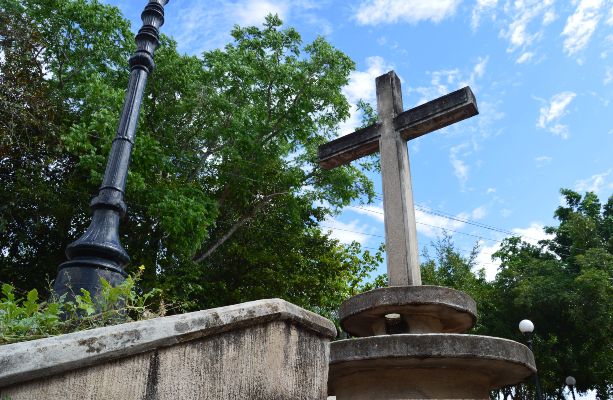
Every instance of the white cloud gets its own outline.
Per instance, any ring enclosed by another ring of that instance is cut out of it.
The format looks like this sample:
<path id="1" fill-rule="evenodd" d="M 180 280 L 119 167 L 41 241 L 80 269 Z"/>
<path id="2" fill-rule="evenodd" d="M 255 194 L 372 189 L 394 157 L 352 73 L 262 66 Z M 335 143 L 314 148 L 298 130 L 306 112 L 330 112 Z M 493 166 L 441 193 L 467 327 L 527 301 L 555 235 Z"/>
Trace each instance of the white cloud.
<path id="1" fill-rule="evenodd" d="M 286 18 L 289 7 L 289 3 L 277 2 L 277 3 L 265 0 L 250 0 L 246 2 L 242 3 L 227 4 L 228 11 L 235 17 L 233 18 L 240 26 L 253 25 L 258 25 L 265 21 L 265 17 L 269 14 L 277 14 L 282 19 Z"/>
<path id="2" fill-rule="evenodd" d="M 350 75 L 348 85 L 343 88 L 343 93 L 347 98 L 351 106 L 350 113 L 350 117 L 340 125 L 339 132 L 341 136 L 353 132 L 360 124 L 360 114 L 357 108 L 357 102 L 361 99 L 371 104 L 376 110 L 376 93 L 375 78 L 395 68 L 391 65 L 386 63 L 382 57 L 376 56 L 366 58 L 367 69 L 364 71 L 353 71 Z"/>
<path id="3" fill-rule="evenodd" d="M 533 52 L 524 52 L 517 58 L 516 62 L 517 64 L 521 64 L 529 61 L 533 58 L 534 54 Z"/>
<path id="4" fill-rule="evenodd" d="M 374 102 L 376 99 L 376 95 L 375 78 L 383 74 L 393 67 L 387 64 L 382 57 L 376 56 L 366 58 L 367 69 L 364 71 L 356 71 L 352 72 L 349 78 L 349 82 L 347 86 L 343 88 L 343 92 L 350 102 L 354 103 L 361 99 L 370 102 Z"/>
<path id="5" fill-rule="evenodd" d="M 555 124 L 549 128 L 549 131 L 555 135 L 555 136 L 559 136 L 563 139 L 568 139 L 570 135 L 569 129 L 567 125 L 561 124 Z"/>
<path id="6" fill-rule="evenodd" d="M 334 31 L 334 29 L 331 22 L 324 18 L 314 13 L 302 13 L 303 17 L 308 24 L 316 27 L 318 32 L 323 36 L 327 36 L 331 35 Z"/>
<path id="7" fill-rule="evenodd" d="M 500 242 L 494 243 L 488 246 L 482 241 L 479 242 L 480 250 L 475 260 L 477 268 L 484 268 L 487 281 L 494 280 L 500 264 L 499 260 L 492 260 L 492 255 L 500 249 Z M 527 228 L 515 228 L 511 230 L 514 235 L 520 236 L 522 240 L 533 245 L 538 245 L 539 240 L 550 239 L 554 236 L 545 233 L 543 225 L 537 222 L 532 222 Z"/>
<path id="8" fill-rule="evenodd" d="M 484 75 L 486 66 L 489 59 L 489 56 L 484 58 L 479 58 L 479 60 L 473 69 L 473 73 L 471 77 L 471 81 L 474 81 L 474 78 L 479 78 L 483 76 Z"/>
<path id="9" fill-rule="evenodd" d="M 603 4 L 603 0 L 580 0 L 574 13 L 568 17 L 564 28 L 561 35 L 566 37 L 564 41 L 564 50 L 569 56 L 575 54 L 586 46 L 595 30 L 601 17 L 600 10 Z"/>
<path id="10" fill-rule="evenodd" d="M 500 132 L 501 132 L 500 124 L 496 122 L 502 120 L 505 116 L 504 112 L 500 111 L 500 99 L 495 102 L 484 100 L 479 103 L 480 116 L 477 121 L 478 130 L 482 138 L 487 138 Z M 479 146 L 475 144 L 475 148 Z"/>
<path id="11" fill-rule="evenodd" d="M 568 138 L 569 135 L 567 126 L 557 122 L 560 118 L 567 114 L 567 108 L 576 95 L 576 93 L 569 91 L 565 91 L 552 96 L 549 103 L 540 108 L 540 113 L 537 125 L 539 128 L 546 129 L 553 133 L 564 138 Z"/>
<path id="12" fill-rule="evenodd" d="M 613 5 L 610 10 L 609 15 L 606 22 L 607 25 L 613 25 Z"/>
<path id="13" fill-rule="evenodd" d="M 544 227 L 541 223 L 537 222 L 533 222 L 526 228 L 513 228 L 512 232 L 522 238 L 522 240 L 533 245 L 537 245 L 540 240 L 550 239 L 554 236 L 544 233 Z"/>
<path id="14" fill-rule="evenodd" d="M 486 194 L 489 194 L 496 193 L 496 188 L 489 188 L 486 190 Z"/>
<path id="15" fill-rule="evenodd" d="M 604 38 L 603 43 L 604 50 L 600 52 L 600 58 L 602 59 L 606 59 L 609 55 L 610 53 L 613 49 L 613 34 L 609 34 Z M 613 25 L 613 22 L 609 25 Z"/>
<path id="16" fill-rule="evenodd" d="M 469 168 L 467 164 L 463 160 L 459 158 L 459 154 L 469 145 L 465 144 L 460 144 L 462 145 L 455 146 L 450 149 L 450 153 L 449 158 L 453 168 L 455 174 L 459 181 L 463 189 L 468 179 L 469 172 Z"/>
<path id="17" fill-rule="evenodd" d="M 605 76 L 603 80 L 603 84 L 606 85 L 611 84 L 609 83 L 613 82 L 613 68 L 609 66 L 606 68 L 605 75 Z"/>
<path id="18" fill-rule="evenodd" d="M 444 69 L 426 72 L 430 75 L 430 86 L 410 88 L 410 91 L 418 93 L 420 96 L 417 102 L 417 105 L 421 104 L 447 94 L 452 91 L 465 86 L 470 86 L 475 92 L 478 87 L 478 79 L 484 76 L 489 59 L 489 55 L 484 57 L 478 57 L 475 64 L 471 69 L 465 68 L 462 72 L 459 68 L 449 69 Z"/>
<path id="19" fill-rule="evenodd" d="M 599 194 L 604 189 L 608 190 L 613 189 L 613 182 L 608 181 L 608 178 L 612 171 L 613 170 L 609 170 L 602 173 L 593 175 L 589 178 L 582 180 L 576 181 L 575 186 L 575 190 L 581 192 L 585 192 L 590 191 Z"/>
<path id="20" fill-rule="evenodd" d="M 476 269 L 484 269 L 486 281 L 493 281 L 498 271 L 500 263 L 492 260 L 492 255 L 500 249 L 500 244 L 496 243 L 489 246 L 484 245 L 484 241 L 479 241 L 479 252 L 475 259 Z"/>
<path id="21" fill-rule="evenodd" d="M 542 20 L 543 25 L 548 25 L 553 22 L 556 18 L 557 17 L 554 11 L 553 10 L 549 10 L 544 14 L 543 18 L 543 22 Z"/>
<path id="22" fill-rule="evenodd" d="M 325 20 L 318 19 L 309 11 L 317 8 L 317 4 L 306 0 L 298 0 L 289 2 L 278 0 L 213 0 L 209 1 L 187 0 L 183 0 L 173 3 L 174 11 L 166 16 L 167 22 L 163 30 L 177 40 L 179 51 L 198 55 L 207 50 L 221 47 L 232 40 L 230 32 L 235 24 L 243 26 L 252 25 L 260 25 L 268 13 L 277 14 L 286 23 L 294 24 L 298 21 L 303 21 L 308 24 L 321 26 L 321 32 L 326 33 Z"/>
<path id="23" fill-rule="evenodd" d="M 440 237 L 444 230 L 450 230 L 452 231 L 457 230 L 465 226 L 465 222 L 451 219 L 437 215 L 430 214 L 416 208 L 415 213 L 417 223 L 416 227 L 418 232 L 428 237 L 433 238 Z M 457 219 L 464 220 L 468 219 L 469 215 L 465 213 L 461 213 L 455 216 Z"/>
<path id="24" fill-rule="evenodd" d="M 481 17 L 485 14 L 491 13 L 496 10 L 497 0 L 477 0 L 476 4 L 473 9 L 471 19 L 471 26 L 473 30 L 477 29 L 480 23 Z"/>
<path id="25" fill-rule="evenodd" d="M 543 27 L 551 22 L 555 16 L 553 8 L 554 0 L 531 1 L 517 0 L 515 1 L 506 3 L 504 8 L 505 14 L 511 18 L 507 28 L 501 31 L 501 36 L 507 39 L 509 42 L 508 52 L 512 52 L 518 49 L 525 49 L 543 36 Z M 538 21 L 539 16 L 543 16 L 539 24 L 533 21 Z M 531 25 L 537 24 L 536 29 Z M 533 33 L 531 33 L 531 28 L 533 28 Z"/>
<path id="26" fill-rule="evenodd" d="M 552 159 L 552 157 L 548 156 L 537 156 L 539 157 L 535 157 L 536 166 L 539 167 L 545 166 L 546 165 L 550 163 Z"/>
<path id="27" fill-rule="evenodd" d="M 445 19 L 454 15 L 461 0 L 438 0 L 434 1 L 414 0 L 366 0 L 360 4 L 354 16 L 358 23 L 364 25 L 372 25 L 384 23 L 395 23 L 401 21 L 411 23 L 429 20 L 435 23 L 438 23 Z"/>
<path id="28" fill-rule="evenodd" d="M 470 214 L 463 212 L 456 215 L 454 219 L 428 213 L 426 209 L 420 207 L 415 209 L 416 227 L 418 232 L 428 237 L 433 238 L 440 237 L 445 229 L 452 231 L 460 229 L 466 225 L 465 221 L 471 218 L 477 219 L 485 215 L 485 210 L 480 207 L 476 209 Z M 380 223 L 384 223 L 384 211 L 382 203 L 378 205 L 367 205 L 356 207 L 350 207 L 352 211 L 361 214 L 366 215 L 376 220 Z"/>
<path id="29" fill-rule="evenodd" d="M 416 92 L 421 96 L 417 102 L 417 105 L 422 104 L 448 93 L 452 90 L 454 90 L 460 87 L 459 81 L 460 73 L 459 69 L 439 70 L 427 73 L 431 76 L 431 86 L 412 88 L 411 90 Z M 450 89 L 451 86 L 454 89 Z"/>
<path id="30" fill-rule="evenodd" d="M 487 214 L 487 210 L 485 206 L 481 206 L 474 209 L 471 214 L 472 219 L 477 220 L 484 218 Z"/>
<path id="31" fill-rule="evenodd" d="M 497 4 L 497 0 L 477 0 L 476 3 L 476 7 L 485 8 L 491 8 L 496 6 Z"/>
<path id="32" fill-rule="evenodd" d="M 381 223 L 385 222 L 384 221 L 384 211 L 382 203 L 379 203 L 379 205 L 373 205 L 373 204 L 357 206 L 350 206 L 349 208 L 356 213 L 366 215 L 376 220 Z"/>
<path id="33" fill-rule="evenodd" d="M 335 219 L 330 219 L 325 221 L 323 230 L 327 230 L 330 234 L 330 237 L 339 240 L 341 243 L 348 244 L 354 241 L 364 245 L 369 240 L 372 229 L 369 229 L 368 224 L 362 224 L 357 220 L 352 220 L 351 222 L 347 223 L 342 222 Z"/>

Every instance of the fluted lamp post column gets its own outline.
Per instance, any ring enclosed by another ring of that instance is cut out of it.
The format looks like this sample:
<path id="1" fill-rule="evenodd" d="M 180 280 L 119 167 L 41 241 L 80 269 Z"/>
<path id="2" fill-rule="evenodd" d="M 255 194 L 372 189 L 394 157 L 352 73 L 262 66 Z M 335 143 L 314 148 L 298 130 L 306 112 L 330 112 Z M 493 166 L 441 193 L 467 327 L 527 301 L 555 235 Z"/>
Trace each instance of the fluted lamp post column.
<path id="1" fill-rule="evenodd" d="M 534 324 L 529 320 L 525 319 L 519 322 L 519 329 L 522 334 L 526 337 L 526 341 L 530 350 L 533 351 L 532 342 L 532 334 L 534 330 Z M 542 396 L 540 384 L 538 375 L 538 371 L 536 371 L 533 376 L 534 376 L 535 387 L 536 393 L 536 400 L 542 400 Z"/>
<path id="2" fill-rule="evenodd" d="M 137 49 L 129 60 L 131 70 L 129 82 L 116 136 L 113 142 L 103 181 L 98 194 L 92 201 L 90 205 L 93 212 L 91 224 L 85 233 L 78 239 L 67 246 L 66 253 L 68 260 L 60 265 L 53 289 L 56 295 L 69 294 L 79 294 L 81 288 L 88 290 L 94 297 L 101 289 L 100 278 L 104 278 L 114 286 L 122 282 L 126 276 L 125 267 L 131 259 L 120 243 L 118 230 L 120 218 L 124 216 L 127 210 L 124 198 L 128 168 L 132 151 L 137 123 L 147 79 L 154 67 L 153 55 L 159 44 L 159 28 L 164 24 L 164 7 L 170 0 L 149 0 L 141 16 L 143 25 L 135 37 Z"/>
<path id="3" fill-rule="evenodd" d="M 566 385 L 569 387 L 573 400 L 575 400 L 574 387 L 576 384 L 576 379 L 572 376 L 567 376 L 565 380 Z"/>

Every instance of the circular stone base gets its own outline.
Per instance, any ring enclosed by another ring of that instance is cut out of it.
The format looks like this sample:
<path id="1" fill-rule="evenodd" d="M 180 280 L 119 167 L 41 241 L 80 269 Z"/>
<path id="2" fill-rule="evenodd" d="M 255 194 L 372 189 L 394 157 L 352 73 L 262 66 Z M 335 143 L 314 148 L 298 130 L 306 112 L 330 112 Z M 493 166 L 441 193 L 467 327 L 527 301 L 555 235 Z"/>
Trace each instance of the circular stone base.
<path id="1" fill-rule="evenodd" d="M 471 297 L 464 293 L 450 288 L 423 285 L 425 286 L 401 286 L 380 288 L 357 295 L 345 301 L 340 307 L 339 314 L 343 330 L 353 336 L 361 337 L 379 335 L 390 333 L 463 333 L 472 327 L 476 321 L 476 303 Z M 390 331 L 390 319 L 385 316 L 394 315 L 398 317 L 397 326 L 394 332 Z"/>
<path id="2" fill-rule="evenodd" d="M 521 382 L 536 371 L 533 354 L 525 345 L 509 340 L 485 336 L 454 334 L 399 334 L 338 341 L 331 343 L 330 364 L 328 386 L 330 395 L 335 395 L 338 400 L 412 399 L 443 398 L 474 398 L 489 399 L 490 390 Z"/>

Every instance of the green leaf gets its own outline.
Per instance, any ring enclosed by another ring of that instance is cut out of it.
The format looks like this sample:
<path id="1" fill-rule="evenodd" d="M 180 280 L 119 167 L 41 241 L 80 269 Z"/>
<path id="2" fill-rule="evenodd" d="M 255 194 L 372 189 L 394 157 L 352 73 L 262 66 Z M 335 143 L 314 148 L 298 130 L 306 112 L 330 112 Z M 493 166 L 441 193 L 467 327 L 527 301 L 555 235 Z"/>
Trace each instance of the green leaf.
<path id="1" fill-rule="evenodd" d="M 1 288 L 3 294 L 6 301 L 13 302 L 15 299 L 13 291 L 15 289 L 11 285 L 4 283 Z"/>

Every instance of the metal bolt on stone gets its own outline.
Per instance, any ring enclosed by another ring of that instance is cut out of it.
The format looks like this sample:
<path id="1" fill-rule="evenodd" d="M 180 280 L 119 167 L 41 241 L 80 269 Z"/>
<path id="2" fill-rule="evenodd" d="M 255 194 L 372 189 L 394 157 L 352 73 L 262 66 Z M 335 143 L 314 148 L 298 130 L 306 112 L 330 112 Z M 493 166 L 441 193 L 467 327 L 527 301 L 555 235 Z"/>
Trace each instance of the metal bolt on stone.
<path id="1" fill-rule="evenodd" d="M 120 284 L 127 275 L 124 269 L 131 259 L 120 243 L 118 230 L 120 218 L 124 216 L 127 210 L 124 198 L 128 168 L 133 147 L 136 127 L 148 76 L 154 69 L 154 52 L 159 46 L 159 28 L 164 24 L 164 7 L 170 0 L 149 0 L 141 15 L 143 25 L 135 37 L 137 49 L 128 61 L 131 69 L 129 82 L 116 136 L 113 141 L 103 181 L 98 194 L 92 201 L 90 205 L 93 212 L 91 224 L 81 237 L 67 246 L 66 253 L 68 260 L 60 265 L 53 287 L 56 296 L 79 294 L 81 288 L 86 289 L 94 296 L 100 292 L 101 288 L 100 278 L 104 278 L 113 286 Z"/>

